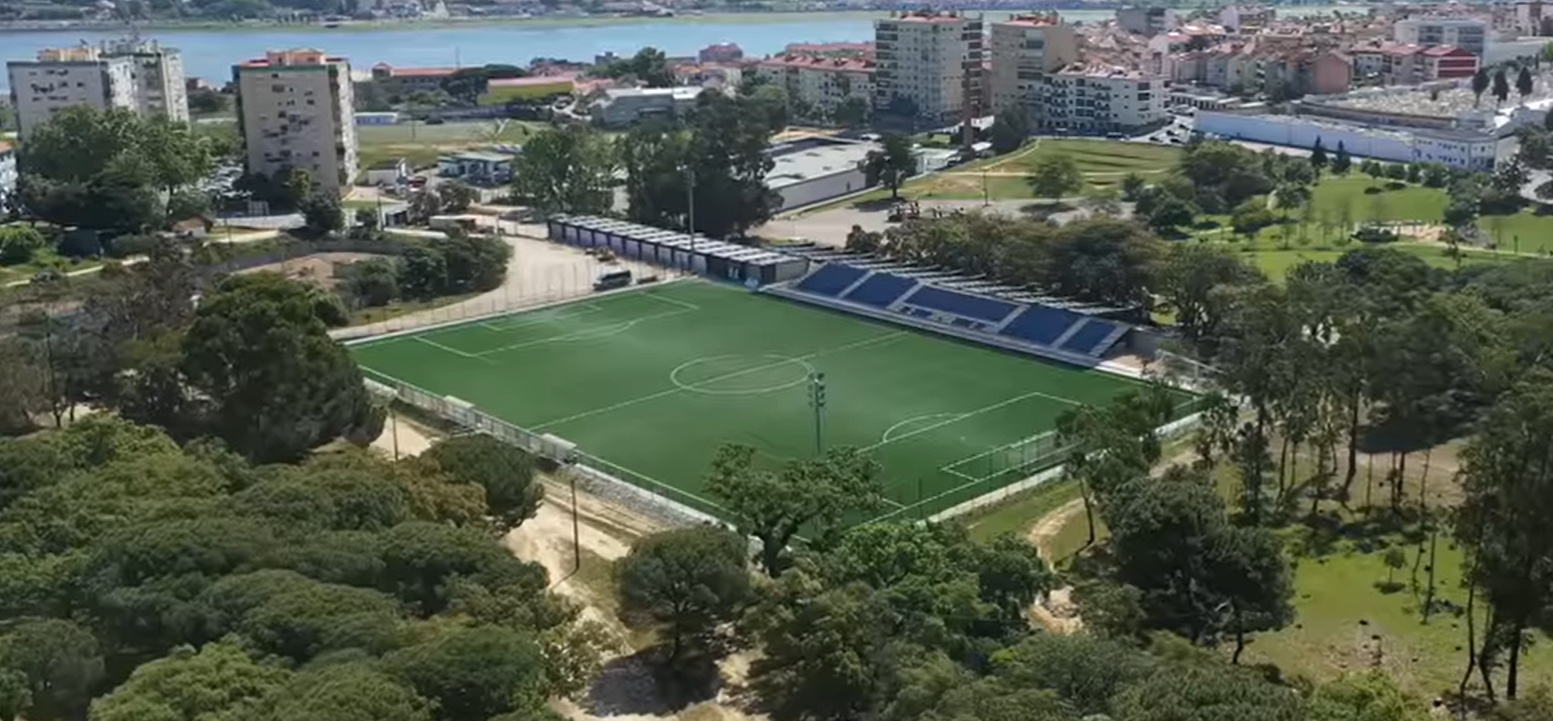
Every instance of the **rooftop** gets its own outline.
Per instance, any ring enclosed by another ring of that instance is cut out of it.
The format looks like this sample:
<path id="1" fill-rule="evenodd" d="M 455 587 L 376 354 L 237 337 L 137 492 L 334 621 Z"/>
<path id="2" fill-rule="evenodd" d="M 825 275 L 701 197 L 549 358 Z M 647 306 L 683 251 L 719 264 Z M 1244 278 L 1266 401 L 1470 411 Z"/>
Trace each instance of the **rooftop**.
<path id="1" fill-rule="evenodd" d="M 825 57 L 809 55 L 779 55 L 762 60 L 757 64 L 774 67 L 793 67 L 826 70 L 869 72 L 873 71 L 875 67 L 875 62 L 864 58 L 846 57 Z"/>
<path id="2" fill-rule="evenodd" d="M 568 83 L 574 82 L 578 73 L 565 73 L 552 75 L 534 75 L 518 78 L 512 78 L 492 79 L 488 81 L 488 87 L 493 88 L 537 87 Z"/>
<path id="3" fill-rule="evenodd" d="M 767 186 L 774 190 L 816 178 L 856 169 L 877 146 L 873 143 L 829 140 L 824 142 L 794 143 L 788 146 L 780 145 L 772 148 L 774 166 L 766 175 Z"/>
<path id="4" fill-rule="evenodd" d="M 621 88 L 605 90 L 605 95 L 610 99 L 626 97 L 639 97 L 672 96 L 678 99 L 696 99 L 704 89 L 700 87 L 673 87 L 669 88 Z"/>
<path id="5" fill-rule="evenodd" d="M 301 48 L 281 51 L 269 51 L 264 58 L 239 62 L 238 67 L 243 68 L 273 68 L 293 66 L 315 66 L 345 62 L 345 58 L 328 56 L 318 49 Z"/>
<path id="6" fill-rule="evenodd" d="M 994 24 L 1008 26 L 1042 27 L 1059 25 L 1063 22 L 1057 14 L 1055 12 L 1048 14 L 1016 14 L 1003 21 L 995 21 Z"/>
<path id="7" fill-rule="evenodd" d="M 1415 87 L 1393 87 L 1356 90 L 1342 95 L 1311 97 L 1307 101 L 1329 106 L 1392 114 L 1454 119 L 1473 114 L 1485 118 L 1496 114 L 1495 103 L 1491 93 L 1485 93 L 1479 101 L 1470 88 L 1470 78 L 1457 81 L 1443 81 Z M 1525 100 L 1530 103 L 1553 97 L 1553 74 L 1535 74 L 1533 91 Z M 1514 79 L 1512 75 L 1511 80 L 1512 90 L 1509 101 L 1501 109 L 1506 112 L 1520 104 L 1521 97 L 1513 90 Z"/>
<path id="8" fill-rule="evenodd" d="M 459 68 L 443 67 L 409 68 L 396 68 L 384 63 L 380 63 L 372 67 L 373 72 L 386 71 L 390 77 L 443 77 L 453 75 Z"/>
<path id="9" fill-rule="evenodd" d="M 943 24 L 956 24 L 968 21 L 980 22 L 980 18 L 971 18 L 952 12 L 940 13 L 929 10 L 922 10 L 918 11 L 903 11 L 899 13 L 892 12 L 889 18 L 877 20 L 875 24 L 883 22 L 897 22 Z"/>

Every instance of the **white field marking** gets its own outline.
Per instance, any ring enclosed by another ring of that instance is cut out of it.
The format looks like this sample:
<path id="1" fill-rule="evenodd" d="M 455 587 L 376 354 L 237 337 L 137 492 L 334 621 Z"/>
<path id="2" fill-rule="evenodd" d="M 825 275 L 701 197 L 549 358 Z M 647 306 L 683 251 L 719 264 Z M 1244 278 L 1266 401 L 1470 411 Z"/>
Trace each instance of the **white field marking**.
<path id="1" fill-rule="evenodd" d="M 652 299 L 678 306 L 691 310 L 702 310 L 702 307 L 690 302 L 646 291 L 643 295 Z"/>
<path id="2" fill-rule="evenodd" d="M 970 482 L 981 482 L 987 479 L 983 478 L 979 478 L 953 469 L 953 465 L 958 465 L 958 462 L 938 469 L 942 472 L 957 476 Z"/>
<path id="3" fill-rule="evenodd" d="M 627 331 L 637 324 L 645 321 L 681 315 L 691 312 L 687 310 L 675 310 L 645 316 L 611 325 L 574 331 L 557 336 L 531 340 L 482 351 L 474 355 L 482 357 L 498 353 L 549 343 L 589 340 L 617 335 Z"/>
<path id="4" fill-rule="evenodd" d="M 534 314 L 525 314 L 507 318 L 481 322 L 479 325 L 493 331 L 505 332 L 554 321 L 570 319 L 602 311 L 606 308 L 592 302 L 576 305 L 562 306 L 556 309 L 556 313 L 546 313 L 542 311 Z M 566 313 L 560 312 L 577 307 L 578 312 Z"/>
<path id="5" fill-rule="evenodd" d="M 676 386 L 687 391 L 717 396 L 755 395 L 775 392 L 798 386 L 809 382 L 816 369 L 807 361 L 778 354 L 729 354 L 696 358 L 681 364 L 670 372 L 669 379 Z M 746 357 L 758 357 L 776 361 L 786 361 L 803 367 L 804 375 L 797 379 L 778 383 L 764 388 L 723 390 L 704 388 L 706 381 L 685 382 L 677 377 L 687 369 L 696 365 L 723 359 Z"/>
<path id="6" fill-rule="evenodd" d="M 881 435 L 881 441 L 886 442 L 891 441 L 891 434 L 895 431 L 916 422 L 931 419 L 954 417 L 957 418 L 963 414 L 952 412 L 943 412 L 921 415 L 908 418 L 889 427 Z"/>
<path id="7" fill-rule="evenodd" d="M 705 385 L 762 371 L 782 365 L 790 364 L 795 360 L 806 361 L 830 354 L 858 348 L 907 335 L 906 331 L 893 331 L 805 355 L 701 380 L 700 384 Z M 538 431 L 545 428 L 609 412 L 682 392 L 683 388 L 677 386 L 672 388 L 546 422 L 527 427 L 531 431 Z"/>
<path id="8" fill-rule="evenodd" d="M 415 340 L 443 351 L 448 352 L 466 358 L 472 359 L 485 360 L 481 356 L 457 349 L 431 340 L 421 336 L 410 336 Z"/>
<path id="9" fill-rule="evenodd" d="M 932 424 L 909 432 L 891 439 L 858 450 L 863 451 L 871 451 L 892 443 L 929 432 L 954 423 L 1034 397 L 1041 397 L 1073 405 L 1080 405 L 1077 401 L 1055 396 L 1038 391 L 1033 391 L 1011 398 L 971 411 L 962 414 L 950 420 Z"/>
<path id="10" fill-rule="evenodd" d="M 895 507 L 897 509 L 905 509 L 909 507 L 899 503 L 888 498 L 882 498 L 883 502 L 890 505 Z"/>

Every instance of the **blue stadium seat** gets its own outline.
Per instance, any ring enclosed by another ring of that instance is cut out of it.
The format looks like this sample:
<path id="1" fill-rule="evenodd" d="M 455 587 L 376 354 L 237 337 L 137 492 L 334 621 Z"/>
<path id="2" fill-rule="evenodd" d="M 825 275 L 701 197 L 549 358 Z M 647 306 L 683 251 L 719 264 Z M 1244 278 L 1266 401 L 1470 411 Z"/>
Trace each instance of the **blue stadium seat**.
<path id="1" fill-rule="evenodd" d="M 837 296 L 864 275 L 867 270 L 840 263 L 827 263 L 801 280 L 797 285 L 798 289 L 815 294 L 833 297 Z"/>
<path id="2" fill-rule="evenodd" d="M 1068 311 L 1043 305 L 1032 305 L 1002 329 L 1001 334 L 1030 341 L 1042 345 L 1049 345 L 1062 336 L 1081 317 Z"/>
<path id="3" fill-rule="evenodd" d="M 975 296 L 930 286 L 923 286 L 905 300 L 906 304 L 931 308 L 941 311 L 995 323 L 1001 321 L 1016 309 L 1015 305 L 1007 302 Z"/>
<path id="4" fill-rule="evenodd" d="M 1088 324 L 1081 328 L 1076 332 L 1061 345 L 1061 349 L 1086 354 L 1093 354 L 1095 347 L 1117 328 L 1114 324 L 1094 319 L 1091 319 Z"/>
<path id="5" fill-rule="evenodd" d="M 887 307 L 916 284 L 915 280 L 883 272 L 876 272 L 842 298 L 846 300 L 878 307 Z"/>

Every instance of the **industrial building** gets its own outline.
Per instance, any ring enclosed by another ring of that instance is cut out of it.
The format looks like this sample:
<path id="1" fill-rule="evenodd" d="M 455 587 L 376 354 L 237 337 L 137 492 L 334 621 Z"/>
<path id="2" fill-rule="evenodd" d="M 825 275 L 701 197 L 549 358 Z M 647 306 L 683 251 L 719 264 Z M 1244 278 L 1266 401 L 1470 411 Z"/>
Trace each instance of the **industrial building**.
<path id="1" fill-rule="evenodd" d="M 1351 156 L 1401 163 L 1438 162 L 1450 167 L 1479 171 L 1491 171 L 1499 157 L 1509 153 L 1515 141 L 1513 135 L 1502 137 L 1494 132 L 1451 129 L 1384 127 L 1309 116 L 1244 114 L 1219 111 L 1199 111 L 1196 116 L 1196 131 L 1210 136 L 1299 148 L 1310 148 L 1319 140 L 1329 151 L 1341 144 Z"/>
<path id="2" fill-rule="evenodd" d="M 592 104 L 590 113 L 596 124 L 612 128 L 627 127 L 649 119 L 659 118 L 672 121 L 683 119 L 694 106 L 704 89 L 700 87 L 672 87 L 668 88 L 626 88 L 606 90 L 603 98 Z"/>
<path id="3" fill-rule="evenodd" d="M 768 152 L 776 164 L 766 176 L 767 186 L 782 198 L 778 210 L 788 210 L 862 190 L 868 186 L 864 164 L 869 153 L 879 147 L 876 143 L 813 137 L 773 145 Z"/>

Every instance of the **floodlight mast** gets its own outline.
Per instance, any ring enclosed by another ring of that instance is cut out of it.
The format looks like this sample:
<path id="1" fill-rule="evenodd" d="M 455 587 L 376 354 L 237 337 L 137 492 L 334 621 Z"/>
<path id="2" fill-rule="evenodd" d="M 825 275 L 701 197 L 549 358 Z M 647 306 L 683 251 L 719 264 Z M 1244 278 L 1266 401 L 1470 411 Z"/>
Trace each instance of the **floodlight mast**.
<path id="1" fill-rule="evenodd" d="M 823 452 L 823 413 L 826 403 L 826 390 L 824 373 L 815 371 L 810 373 L 810 403 L 814 411 L 814 427 L 815 454 L 818 458 Z"/>

